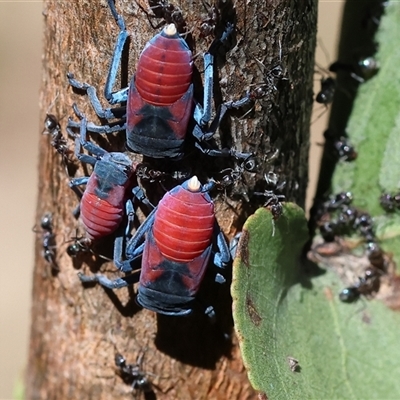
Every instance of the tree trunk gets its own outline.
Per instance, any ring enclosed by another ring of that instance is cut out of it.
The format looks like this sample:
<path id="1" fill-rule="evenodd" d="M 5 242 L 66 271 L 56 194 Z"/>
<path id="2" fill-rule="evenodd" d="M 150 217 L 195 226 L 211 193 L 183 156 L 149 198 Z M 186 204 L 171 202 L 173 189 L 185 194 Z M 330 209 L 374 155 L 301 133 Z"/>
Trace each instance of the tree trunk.
<path id="1" fill-rule="evenodd" d="M 247 379 L 232 324 L 229 284 L 215 290 L 215 285 L 204 281 L 205 293 L 215 306 L 218 321 L 212 325 L 204 315 L 195 315 L 184 318 L 162 316 L 139 308 L 134 301 L 134 288 L 113 291 L 103 290 L 100 286 L 84 287 L 77 277 L 77 268 L 90 275 L 101 266 L 101 272 L 110 271 L 112 277 L 118 276 L 111 262 L 107 264 L 90 254 L 71 261 L 65 250 L 78 225 L 71 212 L 78 201 L 68 186 L 68 178 L 58 155 L 49 144 L 50 137 L 41 135 L 40 186 L 37 214 L 39 220 L 47 211 L 52 213 L 59 272 L 50 270 L 42 255 L 43 242 L 37 240 L 34 276 L 31 339 L 27 378 L 27 399 L 118 399 L 134 390 L 118 376 L 114 362 L 115 352 L 121 353 L 129 363 L 135 364 L 138 357 L 143 356 L 142 369 L 154 384 L 152 393 L 146 393 L 144 398 L 173 399 L 248 399 L 256 397 Z M 221 124 L 221 142 L 237 148 L 255 152 L 259 163 L 257 173 L 246 173 L 227 193 L 216 198 L 217 218 L 227 237 L 231 238 L 257 206 L 250 194 L 255 187 L 262 186 L 264 173 L 273 170 L 286 180 L 286 196 L 304 207 L 307 175 L 309 119 L 312 102 L 313 64 L 317 13 L 317 0 L 289 1 L 241 1 L 234 4 L 229 0 L 220 1 L 221 21 L 236 21 L 235 41 L 227 54 L 218 58 L 214 94 L 215 101 L 239 99 L 250 89 L 264 88 L 264 96 L 251 108 L 237 110 Z M 42 120 L 47 112 L 59 117 L 63 132 L 74 101 L 90 120 L 99 123 L 86 97 L 72 91 L 66 78 L 67 72 L 73 72 L 78 80 L 94 84 L 102 101 L 102 92 L 118 29 L 105 2 L 60 2 L 52 0 L 44 2 L 45 38 L 41 100 Z M 125 18 L 131 36 L 128 70 L 122 69 L 121 88 L 127 85 L 127 77 L 135 71 L 135 63 L 146 42 L 156 33 L 143 10 L 150 10 L 144 0 L 140 2 L 116 2 L 117 11 Z M 200 37 L 200 27 L 206 16 L 206 8 L 199 2 L 183 1 L 179 4 L 195 46 L 194 53 L 206 51 L 213 36 Z M 107 149 L 123 151 L 123 134 L 108 139 L 91 137 Z M 233 166 L 224 159 L 212 163 L 214 170 Z M 202 72 L 201 56 L 195 63 Z M 80 167 L 74 176 L 86 174 Z M 274 77 L 277 65 L 282 73 Z M 164 20 L 150 19 L 154 25 Z M 280 155 L 271 158 L 277 149 Z"/>

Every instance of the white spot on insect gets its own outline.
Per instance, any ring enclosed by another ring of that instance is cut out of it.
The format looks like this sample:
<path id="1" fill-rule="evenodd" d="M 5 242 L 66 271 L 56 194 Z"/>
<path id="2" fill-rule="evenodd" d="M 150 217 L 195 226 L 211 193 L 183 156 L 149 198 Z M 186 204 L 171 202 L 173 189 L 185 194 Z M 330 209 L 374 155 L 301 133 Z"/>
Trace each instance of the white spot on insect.
<path id="1" fill-rule="evenodd" d="M 176 28 L 174 24 L 171 24 L 167 25 L 164 29 L 164 33 L 168 36 L 174 36 L 177 32 Z"/>
<path id="2" fill-rule="evenodd" d="M 201 186 L 201 184 L 197 177 L 198 176 L 193 176 L 188 182 L 187 186 L 188 190 L 192 192 L 196 192 L 200 190 Z"/>

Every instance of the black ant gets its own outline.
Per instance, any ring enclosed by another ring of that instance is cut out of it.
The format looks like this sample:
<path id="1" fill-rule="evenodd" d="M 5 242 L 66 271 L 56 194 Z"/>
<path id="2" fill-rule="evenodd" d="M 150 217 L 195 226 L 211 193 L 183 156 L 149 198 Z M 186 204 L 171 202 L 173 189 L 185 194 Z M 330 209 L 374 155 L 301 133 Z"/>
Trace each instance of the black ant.
<path id="1" fill-rule="evenodd" d="M 331 211 L 336 210 L 340 208 L 344 205 L 350 205 L 353 199 L 353 196 L 351 192 L 341 192 L 336 195 L 331 196 L 329 200 L 328 200 L 324 203 L 323 208 L 327 211 Z"/>
<path id="2" fill-rule="evenodd" d="M 367 243 L 367 251 L 368 259 L 372 266 L 378 269 L 383 272 L 386 272 L 387 266 L 384 256 L 384 253 L 379 245 L 374 241 L 370 241 L 368 242 Z"/>
<path id="3" fill-rule="evenodd" d="M 226 189 L 236 185 L 239 181 L 243 183 L 243 172 L 256 172 L 258 165 L 258 163 L 255 157 L 251 155 L 242 162 L 238 164 L 233 168 L 226 168 L 220 171 L 221 178 L 217 180 L 217 187 L 220 189 Z M 246 202 L 250 202 L 250 199 L 246 191 L 241 191 L 236 194 L 241 194 Z"/>
<path id="4" fill-rule="evenodd" d="M 284 72 L 282 65 L 278 63 L 273 65 L 270 69 L 263 73 L 264 82 L 260 84 L 254 85 L 255 87 L 253 89 L 249 89 L 246 94 L 243 98 L 237 101 L 233 102 L 231 106 L 234 108 L 239 108 L 255 102 L 264 98 L 271 95 L 278 90 L 277 87 L 277 83 L 281 80 L 285 79 L 283 76 Z M 265 71 L 266 66 L 260 61 L 256 59 L 257 64 Z"/>
<path id="5" fill-rule="evenodd" d="M 381 18 L 384 13 L 385 9 L 388 5 L 390 1 L 380 1 L 379 3 L 375 2 L 373 5 L 368 8 L 363 19 L 362 18 L 361 24 L 364 29 L 372 31 L 376 31 L 380 23 Z"/>
<path id="6" fill-rule="evenodd" d="M 333 103 L 334 96 L 337 89 L 337 79 L 330 74 L 332 73 L 345 72 L 359 84 L 371 79 L 379 70 L 379 65 L 375 58 L 371 57 L 360 58 L 356 63 L 348 63 L 337 61 L 331 64 L 327 70 L 317 64 L 318 69 L 323 72 L 320 82 L 321 84 L 319 92 L 316 94 L 315 101 L 320 104 L 324 105 L 327 109 L 329 104 Z M 314 122 L 321 117 L 323 113 L 322 113 L 312 122 Z"/>
<path id="7" fill-rule="evenodd" d="M 330 153 L 336 161 L 342 161 L 349 162 L 353 161 L 357 158 L 358 154 L 354 148 L 349 142 L 347 137 L 343 135 L 337 135 L 331 130 L 329 129 L 324 132 L 325 144 L 330 151 Z"/>
<path id="8" fill-rule="evenodd" d="M 359 299 L 360 295 L 369 295 L 379 290 L 380 282 L 380 275 L 383 273 L 371 265 L 365 271 L 364 276 L 359 278 L 359 281 L 352 286 L 348 287 L 344 289 L 339 293 L 339 297 L 340 301 L 349 303 L 354 302 Z"/>
<path id="9" fill-rule="evenodd" d="M 165 24 L 169 24 L 173 23 L 176 27 L 178 32 L 182 34 L 186 33 L 186 23 L 182 13 L 181 9 L 177 6 L 168 2 L 168 0 L 148 0 L 149 6 L 154 15 L 149 14 L 147 10 L 146 10 L 137 2 L 140 9 L 145 13 L 147 17 L 149 22 L 153 29 L 158 29 Z M 163 19 L 163 21 L 156 25 L 152 23 L 152 18 Z"/>
<path id="10" fill-rule="evenodd" d="M 215 5 L 211 6 L 203 1 L 203 5 L 206 9 L 207 11 L 207 15 L 206 17 L 202 19 L 200 29 L 200 37 L 204 38 L 210 35 L 214 35 L 215 33 L 216 26 L 217 26 L 220 20 L 220 14 L 218 9 Z"/>
<path id="11" fill-rule="evenodd" d="M 180 171 L 166 172 L 154 169 L 148 164 L 144 163 L 140 163 L 136 166 L 135 173 L 137 178 L 143 180 L 151 182 L 160 182 L 164 181 L 168 179 L 173 179 L 179 181 L 183 181 L 188 179 L 192 175 L 191 171 Z"/>
<path id="12" fill-rule="evenodd" d="M 321 88 L 316 97 L 316 101 L 321 104 L 327 105 L 332 103 L 336 88 L 336 79 L 332 76 L 328 74 L 332 73 L 345 72 L 357 82 L 362 83 L 371 78 L 379 71 L 379 65 L 375 58 L 371 57 L 364 57 L 366 58 L 361 58 L 355 63 L 349 63 L 338 61 L 332 63 L 327 70 L 318 65 L 316 66 L 328 76 L 321 78 Z"/>
<path id="13" fill-rule="evenodd" d="M 69 156 L 74 152 L 68 148 L 67 141 L 62 134 L 60 125 L 58 119 L 54 115 L 50 114 L 46 114 L 44 124 L 45 130 L 44 128 L 43 134 L 51 134 L 51 140 L 50 145 L 62 156 L 62 161 L 65 167 L 67 175 L 70 176 L 69 169 L 73 163 Z"/>
<path id="14" fill-rule="evenodd" d="M 75 236 L 71 237 L 71 240 L 74 242 L 68 246 L 66 252 L 67 250 L 67 254 L 72 258 L 76 258 L 79 255 L 83 253 L 91 252 L 90 247 L 91 241 L 88 239 L 82 236 L 78 236 L 78 235 L 77 231 Z"/>
<path id="15" fill-rule="evenodd" d="M 379 64 L 374 57 L 366 57 L 364 58 L 360 58 L 357 62 L 353 63 L 348 63 L 337 61 L 331 64 L 329 68 L 329 71 L 336 73 L 341 71 L 346 72 L 358 83 L 363 83 L 370 79 L 378 73 L 379 69 Z"/>
<path id="16" fill-rule="evenodd" d="M 328 76 L 330 77 L 322 77 L 321 80 L 321 87 L 315 98 L 315 101 L 320 104 L 327 106 L 327 105 L 332 103 L 334 96 L 336 88 L 336 80 L 332 77 Z"/>
<path id="17" fill-rule="evenodd" d="M 72 237 L 70 241 L 74 242 L 68 246 L 66 250 L 67 254 L 73 259 L 78 257 L 82 254 L 90 253 L 97 257 L 98 257 L 107 261 L 112 261 L 112 259 L 102 255 L 98 254 L 92 250 L 91 245 L 92 244 L 91 240 L 83 236 L 78 236 L 78 229 L 76 235 Z"/>
<path id="18" fill-rule="evenodd" d="M 385 193 L 381 195 L 380 200 L 380 204 L 383 209 L 388 212 L 393 212 L 400 209 L 400 193 L 395 193 L 397 194 L 392 195 L 388 193 Z"/>
<path id="19" fill-rule="evenodd" d="M 346 303 L 351 303 L 357 301 L 361 295 L 368 296 L 379 291 L 380 285 L 380 277 L 383 273 L 382 271 L 376 268 L 372 264 L 369 267 L 365 269 L 364 276 L 357 279 L 359 280 L 355 284 L 344 289 L 339 293 L 339 300 Z"/>
<path id="20" fill-rule="evenodd" d="M 345 137 L 341 137 L 337 140 L 334 140 L 332 144 L 334 149 L 335 149 L 339 160 L 349 162 L 354 161 L 357 157 L 358 155 L 354 148 L 349 144 L 347 139 Z"/>
<path id="21" fill-rule="evenodd" d="M 263 207 L 267 207 L 271 212 L 274 220 L 276 220 L 281 216 L 283 212 L 283 208 L 281 202 L 284 202 L 286 199 L 285 195 L 281 194 L 281 190 L 282 191 L 286 185 L 286 181 L 279 182 L 279 176 L 271 171 L 264 175 L 267 186 L 267 189 L 263 192 L 255 192 L 252 194 L 259 196 L 263 196 L 266 200 Z"/>
<path id="22" fill-rule="evenodd" d="M 251 85 L 251 88 L 247 90 L 245 96 L 238 100 L 224 103 L 225 107 L 229 109 L 239 109 L 251 105 L 251 108 L 240 118 L 244 118 L 253 110 L 255 102 L 271 96 L 278 90 L 278 83 L 283 80 L 288 80 L 284 76 L 285 72 L 282 63 L 282 57 L 281 44 L 279 40 L 279 54 L 278 61 L 275 61 L 270 68 L 267 68 L 264 63 L 257 59 L 255 59 L 256 63 L 262 74 L 263 78 L 263 82 L 258 84 Z"/>
<path id="23" fill-rule="evenodd" d="M 118 369 L 118 373 L 121 378 L 123 382 L 131 386 L 133 390 L 135 390 L 143 392 L 146 399 L 156 399 L 154 388 L 161 390 L 158 386 L 151 382 L 148 376 L 151 373 L 147 373 L 142 370 L 142 364 L 144 353 L 139 356 L 135 364 L 128 364 L 124 356 L 116 351 L 114 359 L 115 365 Z"/>
<path id="24" fill-rule="evenodd" d="M 35 226 L 32 230 L 36 233 L 42 233 L 42 243 L 43 251 L 42 251 L 44 259 L 49 263 L 53 272 L 58 272 L 59 268 L 56 261 L 56 254 L 55 250 L 56 246 L 55 240 L 55 236 L 53 232 L 52 217 L 52 213 L 46 213 L 41 220 L 40 226 L 43 231 L 38 231 Z"/>

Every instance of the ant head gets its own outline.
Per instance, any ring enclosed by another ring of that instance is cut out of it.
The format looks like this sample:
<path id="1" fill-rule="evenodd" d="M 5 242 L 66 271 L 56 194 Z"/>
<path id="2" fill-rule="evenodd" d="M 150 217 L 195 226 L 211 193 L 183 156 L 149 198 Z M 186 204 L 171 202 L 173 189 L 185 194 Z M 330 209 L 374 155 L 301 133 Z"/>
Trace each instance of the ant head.
<path id="1" fill-rule="evenodd" d="M 339 297 L 340 301 L 344 302 L 349 303 L 356 301 L 360 296 L 360 294 L 357 288 L 353 287 L 343 289 L 339 294 Z"/>
<path id="2" fill-rule="evenodd" d="M 242 164 L 243 169 L 248 172 L 255 172 L 257 169 L 259 164 L 258 163 L 257 159 L 252 155 L 253 156 L 249 156 Z"/>
<path id="3" fill-rule="evenodd" d="M 52 230 L 52 215 L 51 213 L 47 213 L 42 217 L 41 222 L 41 224 L 40 225 L 43 230 L 50 231 Z"/>

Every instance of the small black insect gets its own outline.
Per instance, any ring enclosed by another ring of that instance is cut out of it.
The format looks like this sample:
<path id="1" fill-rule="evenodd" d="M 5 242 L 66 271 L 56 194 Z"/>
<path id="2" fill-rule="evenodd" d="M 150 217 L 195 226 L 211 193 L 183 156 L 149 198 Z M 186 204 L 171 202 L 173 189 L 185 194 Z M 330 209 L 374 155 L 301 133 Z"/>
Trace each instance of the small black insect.
<path id="1" fill-rule="evenodd" d="M 386 262 L 384 257 L 384 253 L 381 247 L 374 241 L 371 241 L 367 243 L 367 253 L 368 259 L 372 266 L 383 272 L 386 272 L 387 267 Z"/>
<path id="2" fill-rule="evenodd" d="M 186 23 L 181 10 L 178 6 L 168 2 L 168 0 L 148 0 L 149 5 L 151 10 L 153 14 L 151 14 L 141 6 L 140 2 L 137 2 L 138 5 L 146 15 L 150 24 L 152 28 L 157 30 L 164 25 L 173 23 L 176 27 L 177 31 L 181 34 L 186 33 Z M 153 24 L 152 19 L 164 19 L 156 25 Z"/>
<path id="3" fill-rule="evenodd" d="M 329 150 L 335 160 L 349 162 L 354 161 L 357 157 L 357 153 L 353 146 L 350 144 L 346 134 L 344 135 L 338 135 L 329 129 L 324 132 L 325 144 Z"/>
<path id="4" fill-rule="evenodd" d="M 56 250 L 55 236 L 53 232 L 52 217 L 52 213 L 46 213 L 42 218 L 40 223 L 41 231 L 36 229 L 36 227 L 32 228 L 34 232 L 42 234 L 42 246 L 43 250 L 42 251 L 43 257 L 50 265 L 53 272 L 58 272 L 59 268 L 56 261 L 56 253 L 55 248 Z"/>
<path id="5" fill-rule="evenodd" d="M 166 180 L 173 179 L 173 180 L 182 182 L 188 179 L 193 175 L 192 171 L 188 170 L 180 170 L 168 172 L 158 170 L 153 168 L 150 164 L 144 163 L 139 163 L 135 169 L 135 174 L 138 179 L 150 182 L 162 182 Z"/>
<path id="6" fill-rule="evenodd" d="M 350 205 L 353 199 L 353 196 L 351 192 L 341 192 L 337 194 L 330 197 L 323 205 L 324 210 L 328 211 L 332 211 L 340 209 L 342 206 L 346 205 Z"/>
<path id="7" fill-rule="evenodd" d="M 206 37 L 210 35 L 214 35 L 215 33 L 215 29 L 218 24 L 220 21 L 220 14 L 218 8 L 214 5 L 211 6 L 203 1 L 203 4 L 207 11 L 207 16 L 202 19 L 200 29 L 200 37 Z"/>
<path id="8" fill-rule="evenodd" d="M 388 5 L 390 1 L 375 1 L 368 7 L 366 11 L 364 16 L 361 21 L 361 26 L 366 30 L 375 32 L 379 26 L 381 18 L 384 13 L 385 9 Z"/>
<path id="9" fill-rule="evenodd" d="M 358 83 L 363 83 L 370 79 L 378 73 L 379 69 L 379 64 L 377 60 L 373 57 L 363 57 L 354 62 L 347 62 L 337 61 L 331 64 L 328 70 L 335 73 L 340 72 L 345 72 Z"/>
<path id="10" fill-rule="evenodd" d="M 320 229 L 321 234 L 325 241 L 334 241 L 336 236 L 347 235 L 354 233 L 357 233 L 362 236 L 366 243 L 371 246 L 376 242 L 376 235 L 374 230 L 372 217 L 367 213 L 351 206 L 351 203 L 353 199 L 351 192 L 343 192 L 332 196 L 322 204 L 317 214 L 318 225 Z"/>
<path id="11" fill-rule="evenodd" d="M 299 361 L 293 357 L 289 356 L 288 355 L 287 360 L 288 364 L 291 371 L 294 372 L 300 372 L 301 370 L 301 368 L 299 364 Z"/>
<path id="12" fill-rule="evenodd" d="M 380 281 L 380 275 L 383 273 L 371 265 L 365 271 L 364 276 L 359 278 L 359 281 L 352 286 L 348 287 L 344 289 L 339 293 L 339 297 L 340 301 L 348 303 L 354 302 L 358 300 L 361 295 L 370 295 L 375 292 L 379 291 Z"/>
<path id="13" fill-rule="evenodd" d="M 67 175 L 70 176 L 76 171 L 71 171 L 72 167 L 74 166 L 74 162 L 70 157 L 74 152 L 68 148 L 67 141 L 61 131 L 61 127 L 58 120 L 53 114 L 47 114 L 44 123 L 44 129 L 43 134 L 51 134 L 51 146 L 61 155 L 63 164 L 64 164 Z"/>
<path id="14" fill-rule="evenodd" d="M 254 156 L 249 156 L 249 157 L 239 164 L 238 164 L 233 168 L 226 168 L 220 171 L 218 175 L 221 177 L 217 180 L 218 186 L 223 188 L 228 187 L 232 185 L 241 179 L 245 171 L 250 172 L 255 172 L 258 166 L 258 162 Z"/>
<path id="15" fill-rule="evenodd" d="M 146 375 L 146 374 L 141 368 L 143 357 L 143 353 L 137 360 L 136 364 L 127 364 L 125 357 L 121 354 L 117 352 L 114 359 L 115 364 L 119 371 L 118 372 L 121 378 L 126 384 L 131 385 L 132 389 L 141 391 L 145 393 L 154 393 L 152 386 L 152 384 Z"/>
<path id="16" fill-rule="evenodd" d="M 83 236 L 78 236 L 78 232 L 77 234 L 70 239 L 74 242 L 72 244 L 68 245 L 67 249 L 67 253 L 71 258 L 75 258 L 79 256 L 80 254 L 90 252 L 90 248 L 91 240 Z"/>
<path id="17" fill-rule="evenodd" d="M 326 108 L 333 102 L 336 90 L 338 90 L 337 79 L 331 75 L 333 73 L 344 72 L 359 84 L 363 83 L 376 75 L 379 70 L 379 65 L 376 59 L 372 57 L 365 57 L 353 62 L 347 62 L 337 61 L 331 64 L 328 70 L 322 67 L 317 65 L 318 69 L 316 72 L 322 75 L 320 82 L 320 90 L 316 95 L 315 100 L 317 103 L 325 105 Z M 326 110 L 313 121 L 314 122 L 322 116 Z M 339 90 L 345 91 L 345 88 L 339 87 Z"/>
<path id="18" fill-rule="evenodd" d="M 336 87 L 336 80 L 332 77 L 322 77 L 321 80 L 321 86 L 320 90 L 317 94 L 315 100 L 318 103 L 325 105 L 332 103 Z"/>
<path id="19" fill-rule="evenodd" d="M 287 183 L 285 181 L 279 182 L 279 176 L 271 171 L 264 175 L 267 186 L 267 189 L 263 192 L 255 192 L 252 194 L 259 196 L 264 196 L 266 201 L 265 200 L 264 207 L 269 208 L 273 216 L 274 220 L 276 220 L 282 215 L 283 211 L 282 202 L 286 201 L 286 197 L 281 193 Z"/>
<path id="20" fill-rule="evenodd" d="M 380 200 L 380 204 L 383 209 L 388 212 L 393 212 L 400 209 L 400 193 L 395 193 L 397 194 L 392 195 L 388 193 L 385 193 L 381 195 Z"/>
<path id="21" fill-rule="evenodd" d="M 358 155 L 354 148 L 349 144 L 348 139 L 344 137 L 340 137 L 338 140 L 334 140 L 333 142 L 333 146 L 337 153 L 339 160 L 348 162 L 353 161 L 357 158 Z"/>

